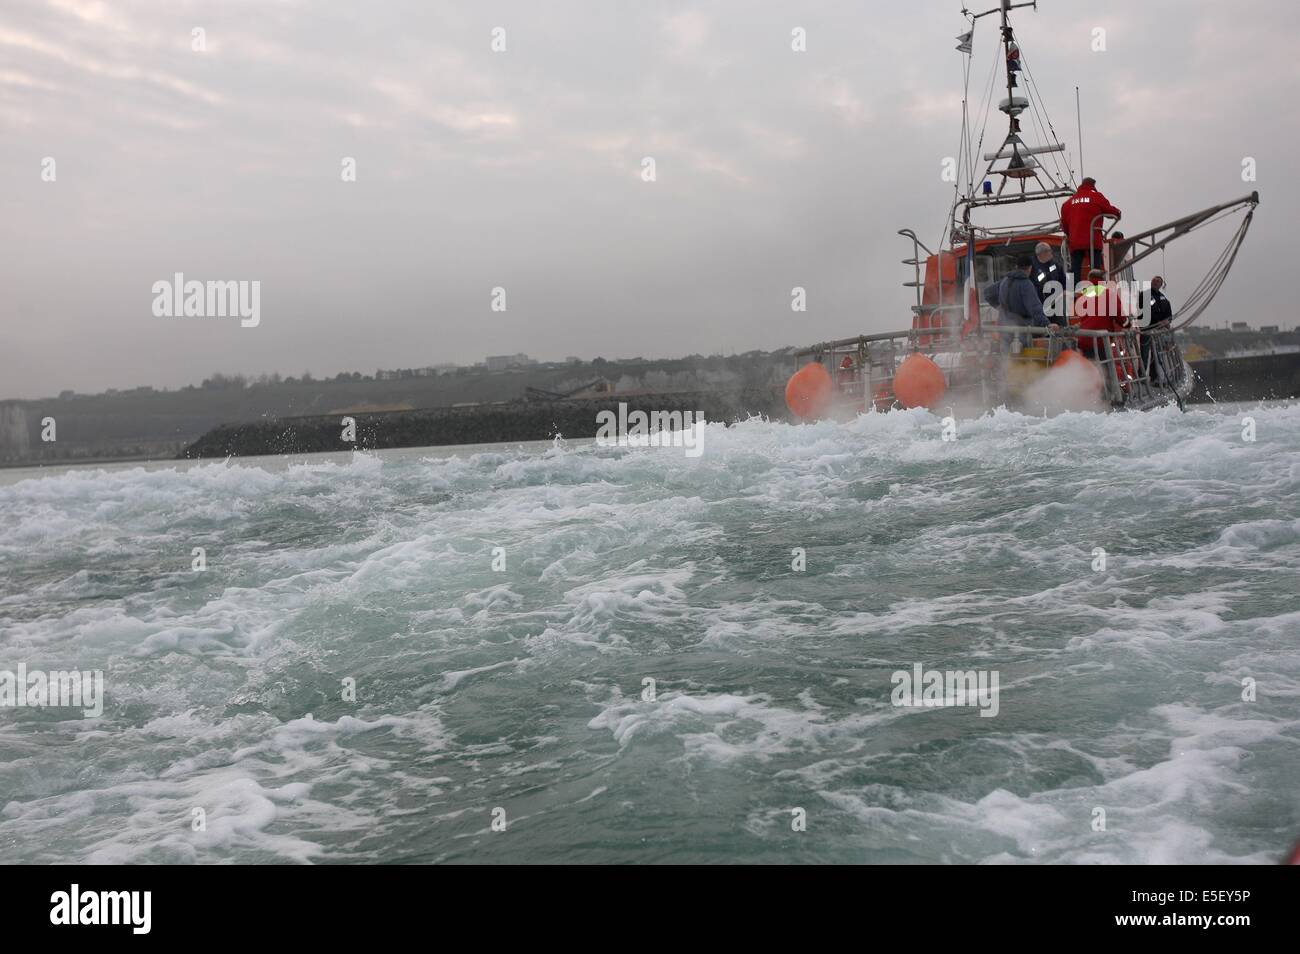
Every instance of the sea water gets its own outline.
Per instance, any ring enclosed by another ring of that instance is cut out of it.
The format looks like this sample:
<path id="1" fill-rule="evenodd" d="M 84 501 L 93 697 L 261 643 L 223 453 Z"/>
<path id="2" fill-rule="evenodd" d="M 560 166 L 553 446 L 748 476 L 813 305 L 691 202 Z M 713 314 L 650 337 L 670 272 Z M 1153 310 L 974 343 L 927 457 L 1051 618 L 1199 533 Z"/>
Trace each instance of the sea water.
<path id="1" fill-rule="evenodd" d="M 0 472 L 0 670 L 102 672 L 103 714 L 42 706 L 0 707 L 0 840 L 6 862 L 1276 862 L 1300 831 L 1300 407 L 1235 405 L 1133 414 L 1066 414 L 1045 419 L 1000 411 L 950 427 L 923 410 L 867 415 L 848 423 L 707 425 L 699 457 L 676 448 L 557 443 L 273 459 Z M 895 704 L 895 676 L 932 671 L 993 674 L 997 709 Z"/>

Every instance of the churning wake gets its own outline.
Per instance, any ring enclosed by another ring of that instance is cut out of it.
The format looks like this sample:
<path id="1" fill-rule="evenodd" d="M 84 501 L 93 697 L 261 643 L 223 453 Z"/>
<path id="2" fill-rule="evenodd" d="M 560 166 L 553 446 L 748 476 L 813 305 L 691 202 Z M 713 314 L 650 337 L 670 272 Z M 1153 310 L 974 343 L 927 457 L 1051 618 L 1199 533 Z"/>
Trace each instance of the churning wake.
<path id="1" fill-rule="evenodd" d="M 99 719 L 66 709 L 0 708 L 0 838 L 10 862 L 446 861 L 1275 862 L 1300 832 L 1300 599 L 1300 405 L 1034 418 L 1001 411 L 959 424 L 954 442 L 925 411 L 865 415 L 849 423 L 708 425 L 698 458 L 674 448 L 570 446 L 403 452 L 294 464 L 260 461 L 70 471 L 0 486 L 0 668 L 103 670 L 105 700 Z M 903 708 L 891 704 L 891 673 L 923 668 L 996 671 L 1001 683 L 996 717 L 968 708 Z"/>

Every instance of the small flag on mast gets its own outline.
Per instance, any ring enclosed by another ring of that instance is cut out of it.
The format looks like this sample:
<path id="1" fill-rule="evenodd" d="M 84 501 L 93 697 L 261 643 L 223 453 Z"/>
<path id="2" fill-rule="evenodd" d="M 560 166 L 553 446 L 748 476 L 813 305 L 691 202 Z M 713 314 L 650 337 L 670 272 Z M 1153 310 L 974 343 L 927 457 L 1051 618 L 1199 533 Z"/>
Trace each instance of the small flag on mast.
<path id="1" fill-rule="evenodd" d="M 960 43 L 955 48 L 959 51 L 968 54 L 972 53 L 972 49 L 973 29 L 956 37 Z"/>

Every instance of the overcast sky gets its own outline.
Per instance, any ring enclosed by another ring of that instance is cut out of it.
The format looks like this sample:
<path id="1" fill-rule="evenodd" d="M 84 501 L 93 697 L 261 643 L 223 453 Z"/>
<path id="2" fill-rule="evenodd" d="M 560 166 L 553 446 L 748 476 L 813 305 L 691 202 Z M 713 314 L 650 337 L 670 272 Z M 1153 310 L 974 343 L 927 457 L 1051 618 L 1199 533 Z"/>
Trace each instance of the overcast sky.
<path id="1" fill-rule="evenodd" d="M 0 20 L 0 317 L 0 398 L 196 382 L 214 371 L 297 374 L 470 362 L 519 350 L 542 359 L 738 352 L 908 326 L 904 226 L 937 241 L 952 195 L 940 172 L 959 142 L 962 57 L 953 38 L 965 28 L 960 0 L 686 3 L 583 0 L 365 2 L 5 0 Z M 1297 310 L 1282 299 L 1295 269 L 1300 48 L 1295 5 L 1287 0 L 1043 3 L 1013 20 L 1056 129 L 1077 161 L 1073 86 L 1082 87 L 1086 170 L 1120 208 L 1129 233 L 1259 188 L 1263 202 L 1240 260 L 1207 319 L 1294 324 Z M 193 280 L 260 280 L 262 322 L 155 317 L 152 284 L 178 272 Z M 1174 246 L 1164 267 L 1174 303 L 1196 283 L 1228 237 L 1224 229 Z M 975 87 L 988 75 L 995 35 L 992 16 L 976 28 Z M 807 288 L 808 312 L 790 312 L 791 287 Z M 1242 158 L 1255 158 L 1258 182 L 1242 182 Z M 341 180 L 343 157 L 356 158 L 356 182 Z M 506 312 L 490 310 L 495 286 L 506 288 Z M 795 27 L 806 30 L 807 52 L 790 49 Z M 642 157 L 654 157 L 657 181 L 643 181 Z M 1006 121 L 995 114 L 988 137 L 1000 141 Z M 491 50 L 495 27 L 505 29 L 505 52 Z M 55 159 L 55 182 L 42 181 L 45 157 Z M 1106 51 L 1092 51 L 1097 27 L 1105 29 Z"/>

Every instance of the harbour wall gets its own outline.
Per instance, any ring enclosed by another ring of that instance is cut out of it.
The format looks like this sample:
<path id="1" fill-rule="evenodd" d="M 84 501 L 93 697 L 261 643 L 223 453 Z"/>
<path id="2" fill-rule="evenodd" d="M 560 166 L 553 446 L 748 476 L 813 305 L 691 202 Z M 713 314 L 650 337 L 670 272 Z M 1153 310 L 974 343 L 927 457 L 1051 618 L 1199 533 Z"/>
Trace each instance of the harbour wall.
<path id="1" fill-rule="evenodd" d="M 707 420 L 729 423 L 757 416 L 780 420 L 789 419 L 781 388 L 751 388 L 742 390 L 620 395 L 582 400 L 522 401 L 498 404 L 355 414 L 355 442 L 344 441 L 343 417 L 337 414 L 278 418 L 217 426 L 181 451 L 180 458 L 200 458 L 310 453 L 349 450 L 546 440 L 560 437 L 574 439 L 595 437 L 598 429 L 597 415 L 606 409 L 617 414 L 620 402 L 626 403 L 629 412 L 702 412 Z M 1195 403 L 1300 398 L 1300 353 L 1237 358 L 1215 359 L 1191 363 L 1197 382 L 1190 400 Z"/>
<path id="2" fill-rule="evenodd" d="M 341 415 L 299 417 L 225 425 L 213 429 L 182 451 L 179 457 L 188 458 L 290 454 L 345 450 L 545 440 L 560 437 L 571 439 L 593 438 L 598 430 L 597 414 L 607 409 L 618 416 L 620 403 L 627 404 L 627 411 L 703 413 L 706 420 L 730 423 L 756 416 L 782 418 L 787 414 L 780 389 L 757 388 L 737 391 L 628 395 L 592 399 L 521 402 L 493 405 L 355 414 L 355 442 L 345 441 L 343 420 Z"/>
<path id="3" fill-rule="evenodd" d="M 1208 402 L 1273 400 L 1300 397 L 1300 352 L 1245 357 L 1208 359 L 1190 363 L 1198 381 L 1191 399 L 1195 402 Z"/>

